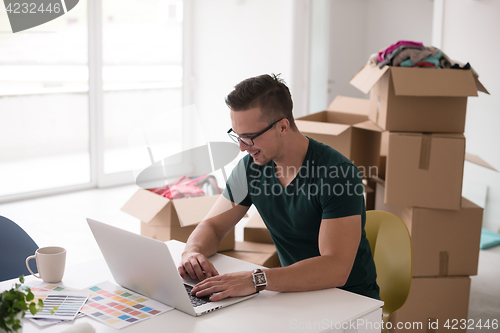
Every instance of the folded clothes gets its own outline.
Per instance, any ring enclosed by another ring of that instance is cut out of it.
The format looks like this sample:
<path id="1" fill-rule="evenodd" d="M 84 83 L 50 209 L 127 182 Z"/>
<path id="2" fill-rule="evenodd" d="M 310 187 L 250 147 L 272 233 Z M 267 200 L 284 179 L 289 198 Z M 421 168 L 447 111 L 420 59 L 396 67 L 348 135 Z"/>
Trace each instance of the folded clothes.
<path id="1" fill-rule="evenodd" d="M 378 64 L 378 67 L 381 68 L 386 65 L 392 66 L 393 64 L 393 58 L 403 51 L 409 49 L 421 50 L 423 48 L 421 47 L 412 46 L 406 45 L 401 45 L 386 56 L 384 60 Z"/>
<path id="2" fill-rule="evenodd" d="M 390 54 L 396 49 L 401 46 L 402 46 L 423 47 L 423 43 L 419 42 L 410 41 L 406 41 L 402 40 L 390 46 L 384 50 L 379 52 L 378 55 L 378 59 L 379 63 L 384 61 L 386 57 Z"/>
<path id="3" fill-rule="evenodd" d="M 174 184 L 166 185 L 149 191 L 165 197 L 169 199 L 174 199 L 187 197 L 191 197 L 202 196 L 206 195 L 202 188 L 205 183 L 209 183 L 212 187 L 213 192 L 218 193 L 218 188 L 214 177 L 210 175 L 206 175 L 193 179 L 183 176 Z M 215 186 L 217 189 L 216 191 L 214 187 L 213 182 L 215 182 Z"/>
<path id="4" fill-rule="evenodd" d="M 418 62 L 421 63 L 427 63 L 427 65 L 416 65 L 418 64 L 412 62 L 410 58 L 405 60 L 401 62 L 400 66 L 403 67 L 439 67 L 440 63 L 440 58 L 442 57 L 442 53 L 443 52 L 439 51 L 434 56 L 430 56 Z"/>
<path id="5" fill-rule="evenodd" d="M 403 50 L 394 56 L 392 60 L 392 66 L 398 66 L 407 59 L 410 59 L 413 64 L 423 61 L 423 59 L 436 55 L 440 50 L 434 47 L 430 46 L 431 47 L 425 47 L 417 49 L 418 48 L 408 48 Z"/>

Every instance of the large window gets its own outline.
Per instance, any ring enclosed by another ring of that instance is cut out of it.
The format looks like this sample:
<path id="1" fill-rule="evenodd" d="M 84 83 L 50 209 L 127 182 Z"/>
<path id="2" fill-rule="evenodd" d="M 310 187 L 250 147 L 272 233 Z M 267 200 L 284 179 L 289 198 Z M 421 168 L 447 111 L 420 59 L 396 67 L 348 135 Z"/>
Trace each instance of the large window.
<path id="1" fill-rule="evenodd" d="M 7 196 L 17 194 L 87 183 L 91 181 L 90 167 L 88 103 L 87 11 L 85 1 L 63 16 L 46 24 L 16 34 L 12 34 L 4 5 L 0 5 L 0 196 Z"/>
<path id="2" fill-rule="evenodd" d="M 124 172 L 143 167 L 150 162 L 146 147 L 134 144 L 133 135 L 139 128 L 143 128 L 149 145 L 156 148 L 163 146 L 162 154 L 157 153 L 157 159 L 169 152 L 177 152 L 181 150 L 181 139 L 182 115 L 180 111 L 182 104 L 182 24 L 183 10 L 182 1 L 172 0 L 104 0 L 102 29 L 103 37 L 103 82 L 104 94 L 103 98 L 104 122 L 104 174 Z M 152 127 L 155 119 L 161 120 L 164 114 L 169 114 L 161 129 Z M 163 131 L 162 135 L 157 135 L 158 131 Z"/>
<path id="3" fill-rule="evenodd" d="M 182 143 L 182 72 L 183 3 L 179 0 L 80 0 L 75 8 L 55 20 L 22 32 L 12 34 L 4 5 L 0 3 L 0 201 L 24 197 L 38 193 L 129 182 L 133 181 L 133 171 L 142 168 L 151 162 L 145 146 L 137 143 L 137 132 L 140 128 L 149 147 L 161 152 L 158 158 L 180 151 Z M 96 82 L 89 73 L 102 73 Z M 91 10 L 91 6 L 98 6 L 98 11 Z M 101 17 L 91 17 L 99 12 Z M 164 131 L 164 135 L 158 135 L 158 131 Z M 95 64 L 101 66 L 96 72 Z M 166 124 L 157 124 L 160 119 Z"/>

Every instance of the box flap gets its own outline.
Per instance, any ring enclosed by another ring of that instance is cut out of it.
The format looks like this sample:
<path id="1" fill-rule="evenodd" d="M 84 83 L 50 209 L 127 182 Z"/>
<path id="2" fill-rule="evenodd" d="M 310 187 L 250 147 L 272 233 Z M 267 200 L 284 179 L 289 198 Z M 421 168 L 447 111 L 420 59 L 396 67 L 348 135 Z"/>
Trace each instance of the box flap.
<path id="1" fill-rule="evenodd" d="M 295 118 L 296 122 L 298 120 L 304 120 L 320 122 L 326 122 L 327 120 L 327 111 L 323 111 L 319 112 L 306 115 L 301 117 Z"/>
<path id="2" fill-rule="evenodd" d="M 328 107 L 328 111 L 341 112 L 345 113 L 349 113 L 368 116 L 370 104 L 370 100 L 366 99 L 357 98 L 342 96 L 335 96 L 335 98 Z"/>
<path id="3" fill-rule="evenodd" d="M 121 209 L 123 211 L 139 219 L 144 222 L 148 223 L 153 220 L 158 213 L 165 207 L 166 207 L 170 200 L 162 196 L 156 194 L 144 189 L 139 189 L 125 204 Z"/>
<path id="4" fill-rule="evenodd" d="M 371 66 L 367 64 L 349 81 L 351 85 L 357 88 L 366 94 L 372 89 L 372 88 L 387 71 L 390 67 L 385 65 L 381 70 L 376 66 Z"/>
<path id="5" fill-rule="evenodd" d="M 334 124 L 351 125 L 357 124 L 365 121 L 369 119 L 367 115 L 358 114 L 354 113 L 350 113 L 331 111 L 326 111 L 326 123 Z"/>
<path id="6" fill-rule="evenodd" d="M 296 120 L 295 122 L 298 128 L 301 132 L 308 133 L 324 134 L 331 135 L 336 135 L 336 136 L 341 134 L 351 127 L 351 125 L 330 123 L 318 122 L 303 120 Z"/>
<path id="7" fill-rule="evenodd" d="M 465 208 L 469 209 L 473 209 L 484 210 L 478 205 L 477 205 L 464 197 L 462 197 L 461 205 L 462 209 Z"/>
<path id="8" fill-rule="evenodd" d="M 476 155 L 466 152 L 465 156 L 465 160 L 475 164 L 498 172 L 499 171 L 485 161 L 480 157 L 477 155 Z"/>
<path id="9" fill-rule="evenodd" d="M 474 78 L 477 90 L 487 94 L 490 95 L 490 94 L 487 90 L 482 84 L 479 80 L 477 76 L 474 75 Z"/>
<path id="10" fill-rule="evenodd" d="M 383 132 L 383 129 L 381 128 L 371 120 L 369 120 L 353 125 L 353 127 L 367 130 L 379 132 Z"/>
<path id="11" fill-rule="evenodd" d="M 472 71 L 468 70 L 432 68 L 415 68 L 391 67 L 391 73 L 394 84 L 395 94 L 401 96 L 431 96 L 454 97 L 477 96 L 477 90 L 475 81 L 473 76 Z"/>
<path id="12" fill-rule="evenodd" d="M 259 228 L 268 230 L 267 229 L 267 228 L 259 213 L 257 212 L 255 212 L 250 218 L 245 226 L 245 228 Z"/>
<path id="13" fill-rule="evenodd" d="M 180 225 L 183 227 L 196 224 L 200 222 L 204 219 L 219 197 L 221 195 L 215 195 L 211 196 L 194 197 L 177 199 L 171 200 L 178 216 Z"/>

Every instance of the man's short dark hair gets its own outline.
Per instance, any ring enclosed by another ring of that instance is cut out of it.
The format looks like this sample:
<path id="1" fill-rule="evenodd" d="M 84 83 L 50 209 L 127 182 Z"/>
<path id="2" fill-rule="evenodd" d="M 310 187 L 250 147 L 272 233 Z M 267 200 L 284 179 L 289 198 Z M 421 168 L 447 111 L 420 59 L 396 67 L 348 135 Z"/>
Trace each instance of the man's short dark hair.
<path id="1" fill-rule="evenodd" d="M 261 110 L 261 116 L 263 120 L 269 124 L 283 118 L 287 118 L 290 123 L 290 127 L 295 130 L 296 128 L 292 112 L 293 104 L 290 92 L 284 81 L 278 75 L 272 74 L 270 75 L 266 74 L 247 79 L 237 84 L 232 92 L 227 96 L 225 101 L 228 107 L 234 111 L 245 111 L 252 108 L 259 107 Z"/>

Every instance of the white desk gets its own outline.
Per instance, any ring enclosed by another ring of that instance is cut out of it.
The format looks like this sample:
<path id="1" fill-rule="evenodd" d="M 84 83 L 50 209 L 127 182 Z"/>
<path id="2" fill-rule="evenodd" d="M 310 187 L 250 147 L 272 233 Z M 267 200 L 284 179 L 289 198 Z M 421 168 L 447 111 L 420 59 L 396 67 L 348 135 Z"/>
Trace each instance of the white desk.
<path id="1" fill-rule="evenodd" d="M 188 332 L 252 332 L 332 332 L 371 333 L 380 332 L 381 310 L 382 302 L 338 289 L 328 289 L 319 291 L 295 293 L 278 293 L 266 291 L 251 299 L 199 317 L 193 317 L 177 310 L 173 310 L 123 329 L 117 330 L 87 317 L 81 318 L 74 322 L 51 326 L 42 329 L 28 320 L 24 320 L 23 333 L 40 332 L 61 332 L 75 323 L 88 322 L 100 333 L 107 332 Z M 67 267 L 63 281 L 59 284 L 73 288 L 85 288 L 92 284 L 108 280 L 115 283 L 103 259 L 93 262 Z M 213 260 L 217 269 L 221 273 L 244 270 L 252 270 L 259 266 L 234 259 L 234 264 L 229 267 L 217 267 L 217 257 L 221 254 L 216 254 Z M 177 265 L 185 244 L 175 241 L 166 242 Z M 16 280 L 0 282 L 0 290 L 9 289 Z M 38 279 L 28 275 L 26 282 Z"/>

